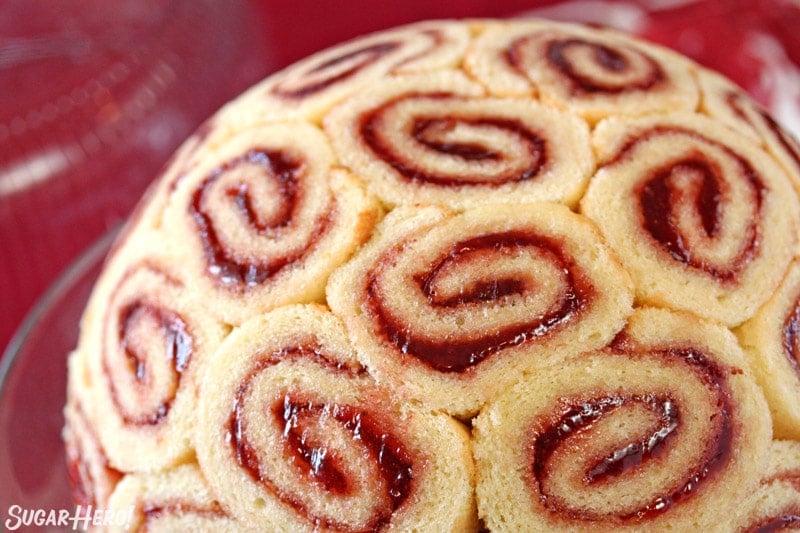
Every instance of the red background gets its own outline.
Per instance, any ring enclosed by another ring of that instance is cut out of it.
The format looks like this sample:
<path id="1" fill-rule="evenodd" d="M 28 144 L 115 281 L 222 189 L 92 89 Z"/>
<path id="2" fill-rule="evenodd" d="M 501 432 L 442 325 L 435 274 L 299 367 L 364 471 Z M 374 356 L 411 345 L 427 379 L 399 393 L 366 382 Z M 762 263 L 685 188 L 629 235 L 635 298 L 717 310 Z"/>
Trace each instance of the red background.
<path id="1" fill-rule="evenodd" d="M 793 128 L 800 104 L 795 93 L 779 102 L 787 77 L 775 73 L 800 64 L 800 3 L 794 0 L 674 0 L 584 1 L 488 0 L 371 2 L 351 0 L 308 1 L 84 0 L 11 0 L 0 10 L 0 349 L 5 346 L 34 302 L 75 257 L 97 238 L 120 223 L 179 142 L 219 106 L 262 77 L 310 53 L 359 34 L 425 18 L 513 16 L 532 11 L 537 14 L 621 26 L 676 49 L 733 78 L 769 108 L 793 109 L 796 114 L 776 117 Z"/>

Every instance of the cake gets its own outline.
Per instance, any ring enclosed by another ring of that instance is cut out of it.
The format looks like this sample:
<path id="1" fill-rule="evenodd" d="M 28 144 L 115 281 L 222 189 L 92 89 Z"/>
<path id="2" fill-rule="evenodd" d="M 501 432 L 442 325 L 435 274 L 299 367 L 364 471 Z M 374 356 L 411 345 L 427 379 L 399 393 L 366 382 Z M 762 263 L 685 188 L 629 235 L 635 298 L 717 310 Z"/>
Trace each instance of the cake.
<path id="1" fill-rule="evenodd" d="M 537 20 L 426 21 L 377 33 L 320 52 L 269 77 L 217 112 L 184 143 L 148 190 L 110 251 L 81 321 L 80 341 L 70 356 L 64 439 L 75 500 L 111 511 L 131 510 L 133 531 L 630 531 L 686 530 L 735 531 L 799 523 L 798 472 L 800 461 L 800 242 L 800 145 L 735 84 L 676 53 L 609 29 Z"/>

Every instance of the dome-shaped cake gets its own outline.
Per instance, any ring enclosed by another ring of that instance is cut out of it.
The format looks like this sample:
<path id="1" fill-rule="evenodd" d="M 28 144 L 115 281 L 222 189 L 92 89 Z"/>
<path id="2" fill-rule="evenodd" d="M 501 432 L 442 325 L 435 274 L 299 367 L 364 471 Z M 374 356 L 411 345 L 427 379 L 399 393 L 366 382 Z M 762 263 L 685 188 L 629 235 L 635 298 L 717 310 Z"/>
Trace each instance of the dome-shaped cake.
<path id="1" fill-rule="evenodd" d="M 733 83 L 670 51 L 609 30 L 543 21 L 428 21 L 373 34 L 318 53 L 265 80 L 219 111 L 184 144 L 142 200 L 107 259 L 82 320 L 79 344 L 70 358 L 65 440 L 76 501 L 106 509 L 134 509 L 134 531 L 381 531 L 740 530 L 800 523 L 800 307 L 799 225 L 800 147 Z"/>

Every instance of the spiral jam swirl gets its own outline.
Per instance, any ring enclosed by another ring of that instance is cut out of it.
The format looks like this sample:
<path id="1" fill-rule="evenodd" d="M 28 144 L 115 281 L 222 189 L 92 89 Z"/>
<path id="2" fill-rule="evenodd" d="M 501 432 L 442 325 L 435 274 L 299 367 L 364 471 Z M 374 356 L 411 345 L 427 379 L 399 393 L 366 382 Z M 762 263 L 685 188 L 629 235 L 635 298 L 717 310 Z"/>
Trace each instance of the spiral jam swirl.
<path id="1" fill-rule="evenodd" d="M 248 401 L 265 401 L 251 399 L 253 384 L 259 373 L 282 361 L 309 358 L 324 366 L 327 371 L 352 377 L 364 374 L 364 370 L 348 368 L 328 357 L 317 345 L 300 345 L 287 347 L 274 354 L 256 360 L 252 369 L 237 391 L 228 423 L 228 442 L 239 466 L 245 470 L 254 481 L 316 525 L 342 531 L 376 531 L 385 525 L 410 494 L 413 477 L 413 463 L 404 445 L 385 428 L 387 424 L 361 407 L 318 400 L 303 391 L 286 391 L 267 402 L 268 423 L 278 435 L 283 451 L 281 455 L 298 477 L 339 498 L 355 497 L 365 490 L 353 465 L 346 463 L 354 456 L 339 449 L 325 438 L 330 432 L 347 434 L 350 446 L 364 450 L 352 452 L 358 457 L 369 456 L 377 468 L 377 486 L 373 485 L 375 504 L 370 521 L 357 527 L 309 508 L 305 503 L 304 493 L 277 480 L 260 459 L 267 447 L 250 437 L 248 416 L 244 409 Z M 257 421 L 260 427 L 265 421 Z"/>
<path id="2" fill-rule="evenodd" d="M 194 193 L 190 209 L 200 235 L 208 264 L 208 272 L 226 286 L 245 287 L 261 284 L 283 269 L 303 259 L 316 240 L 325 232 L 328 223 L 326 214 L 319 216 L 307 232 L 301 244 L 287 249 L 265 261 L 251 250 L 238 248 L 226 241 L 227 231 L 213 221 L 221 216 L 220 208 L 232 212 L 240 227 L 245 228 L 258 239 L 279 241 L 286 232 L 292 231 L 292 220 L 297 214 L 301 184 L 298 175 L 303 173 L 303 165 L 282 152 L 254 149 L 220 167 L 204 180 Z"/>
<path id="3" fill-rule="evenodd" d="M 800 145 L 794 137 L 788 132 L 768 113 L 751 99 L 747 94 L 727 80 L 715 75 L 704 73 L 700 79 L 706 94 L 706 106 L 710 114 L 731 122 L 737 126 L 753 132 L 763 139 L 769 150 L 781 161 L 796 184 L 800 182 Z"/>
<path id="4" fill-rule="evenodd" d="M 378 158 L 386 162 L 405 180 L 430 183 L 442 186 L 502 185 L 506 183 L 534 179 L 547 164 L 547 151 L 545 138 L 522 121 L 500 115 L 492 117 L 490 103 L 483 103 L 483 114 L 476 113 L 460 115 L 452 109 L 461 107 L 464 111 L 477 108 L 468 101 L 446 94 L 410 94 L 387 102 L 362 116 L 360 128 L 361 139 Z M 395 128 L 407 133 L 412 142 L 399 145 L 393 137 Z M 496 139 L 491 146 L 480 140 L 487 137 Z M 398 126 L 395 120 L 398 116 L 403 122 Z"/>
<path id="5" fill-rule="evenodd" d="M 542 372 L 537 383 L 520 383 L 508 390 L 477 417 L 475 452 L 479 466 L 478 497 L 490 529 L 508 521 L 509 529 L 526 526 L 533 530 L 639 528 L 657 530 L 683 530 L 703 524 L 718 525 L 720 515 L 731 521 L 743 498 L 756 488 L 772 435 L 765 404 L 753 379 L 746 374 L 743 354 L 729 331 L 715 324 L 701 322 L 691 315 L 645 307 L 634 312 L 626 328 L 605 349 L 583 354 Z"/>
<path id="6" fill-rule="evenodd" d="M 467 527 L 474 522 L 468 466 L 461 462 L 469 456 L 464 429 L 443 416 L 400 404 L 375 382 L 365 366 L 358 361 L 339 320 L 320 305 L 300 305 L 281 308 L 243 324 L 206 375 L 214 377 L 213 392 L 201 398 L 199 464 L 214 484 L 214 491 L 236 519 L 258 525 L 263 530 L 313 528 L 326 531 L 369 532 L 387 529 L 414 530 L 417 524 L 440 524 L 433 529 Z M 453 506 L 445 512 L 429 503 L 446 487 Z M 268 326 L 280 333 L 265 341 L 251 334 Z"/>
<path id="7" fill-rule="evenodd" d="M 601 42 L 594 42 L 580 37 L 548 40 L 545 45 L 545 58 L 569 83 L 572 94 L 589 93 L 618 93 L 630 91 L 647 91 L 665 81 L 665 74 L 658 62 L 643 51 L 631 46 L 618 45 L 610 46 Z M 531 46 L 531 37 L 517 39 L 507 51 L 507 60 L 517 70 L 524 73 L 526 69 L 526 48 Z"/>
<path id="8" fill-rule="evenodd" d="M 367 96 L 345 100 L 324 117 L 324 125 L 341 160 L 367 181 L 368 187 L 389 204 L 438 203 L 458 208 L 500 202 L 549 200 L 569 204 L 577 202 L 594 167 L 587 123 L 574 115 L 531 101 L 485 97 L 480 86 L 460 73 L 449 73 L 405 75 L 370 86 Z"/>
<path id="9" fill-rule="evenodd" d="M 462 47 L 464 38 L 458 28 L 441 26 L 437 27 L 418 25 L 373 39 L 365 39 L 360 42 L 341 46 L 313 58 L 292 71 L 272 86 L 269 91 L 273 96 L 291 100 L 301 100 L 345 84 L 357 77 L 371 72 L 387 72 L 409 68 L 424 66 L 426 61 L 434 63 L 451 61 L 450 57 Z"/>
<path id="10" fill-rule="evenodd" d="M 491 233 L 450 243 L 425 271 L 402 274 L 405 278 L 414 280 L 413 290 L 418 293 L 421 301 L 437 313 L 446 311 L 476 317 L 498 307 L 518 305 L 529 298 L 530 293 L 543 293 L 541 285 L 532 275 L 524 275 L 521 267 L 510 270 L 503 265 L 504 260 L 530 262 L 535 265 L 541 261 L 548 262 L 547 270 L 555 276 L 560 290 L 541 306 L 539 313 L 531 312 L 525 320 L 515 320 L 507 325 L 478 334 L 468 335 L 466 340 L 458 340 L 449 332 L 436 339 L 426 336 L 422 327 L 409 327 L 410 316 L 399 309 L 392 309 L 390 295 L 397 273 L 391 268 L 397 261 L 397 255 L 404 253 L 405 244 L 398 246 L 384 255 L 368 276 L 366 284 L 366 304 L 378 326 L 384 341 L 393 345 L 399 353 L 414 357 L 439 372 L 463 372 L 479 364 L 488 357 L 506 348 L 530 342 L 557 331 L 578 318 L 585 308 L 593 292 L 590 282 L 579 271 L 558 241 L 531 232 L 511 231 L 502 233 Z M 498 276 L 487 279 L 470 279 L 465 286 L 457 289 L 453 285 L 459 273 L 469 272 L 471 267 L 496 262 Z"/>
<path id="11" fill-rule="evenodd" d="M 641 298 L 647 303 L 687 310 L 734 326 L 752 317 L 783 277 L 792 258 L 799 215 L 796 195 L 778 164 L 752 143 L 752 138 L 740 138 L 706 118 L 684 114 L 624 120 L 610 119 L 599 124 L 593 133 L 602 163 L 581 202 L 582 212 L 595 221 L 634 278 Z"/>
<path id="12" fill-rule="evenodd" d="M 302 98 L 321 91 L 332 85 L 345 81 L 366 67 L 374 63 L 400 46 L 398 42 L 387 41 L 363 46 L 340 55 L 320 62 L 310 68 L 290 84 L 288 80 L 277 84 L 270 90 L 273 94 L 287 98 Z"/>
<path id="13" fill-rule="evenodd" d="M 530 475 L 541 503 L 552 512 L 574 519 L 607 521 L 636 522 L 650 519 L 655 515 L 669 511 L 671 507 L 690 497 L 712 478 L 714 473 L 725 466 L 731 454 L 732 426 L 732 405 L 724 374 L 707 356 L 693 348 L 672 348 L 666 351 L 653 353 L 653 357 L 677 360 L 690 367 L 697 379 L 707 387 L 708 402 L 718 408 L 717 415 L 711 420 L 704 440 L 707 446 L 678 482 L 659 489 L 660 494 L 633 507 L 610 508 L 606 511 L 571 506 L 568 498 L 558 494 L 559 486 L 554 480 L 559 474 L 559 466 L 573 461 L 585 467 L 581 481 L 587 489 L 611 484 L 621 478 L 646 469 L 658 463 L 672 443 L 682 433 L 682 411 L 691 412 L 691 406 L 685 406 L 670 393 L 627 394 L 582 398 L 561 398 L 551 416 L 537 422 L 529 431 L 531 438 L 528 449 L 532 450 Z M 650 420 L 640 437 L 609 450 L 584 450 L 579 458 L 569 459 L 578 443 L 590 441 L 593 428 L 606 417 L 613 417 L 616 410 L 641 411 Z"/>
<path id="14" fill-rule="evenodd" d="M 517 372 L 544 366 L 590 344 L 608 342 L 622 325 L 632 299 L 627 277 L 601 245 L 592 225 L 565 207 L 545 203 L 513 206 L 499 210 L 486 207 L 455 214 L 433 207 L 396 212 L 385 220 L 381 238 L 363 249 L 359 257 L 334 275 L 329 283 L 328 300 L 332 310 L 345 321 L 369 367 L 388 381 L 400 380 L 409 391 L 454 413 L 470 412 Z"/>
<path id="15" fill-rule="evenodd" d="M 688 64 L 678 60 L 667 50 L 630 39 L 612 31 L 565 25 L 547 25 L 534 23 L 491 28 L 479 37 L 479 45 L 469 51 L 465 60 L 466 68 L 494 94 L 504 96 L 538 94 L 539 99 L 577 112 L 592 122 L 613 115 L 633 115 L 680 110 L 692 111 L 699 99 L 699 91 Z"/>
<path id="16" fill-rule="evenodd" d="M 724 264 L 716 264 L 703 251 L 725 237 L 724 222 L 730 218 L 725 212 L 730 209 L 726 204 L 738 195 L 730 189 L 735 186 L 716 162 L 699 151 L 669 162 L 660 167 L 651 169 L 636 190 L 643 227 L 658 244 L 674 259 L 723 281 L 735 281 L 739 274 L 759 252 L 761 231 L 761 207 L 766 189 L 750 164 L 726 147 L 715 143 L 734 163 L 745 189 L 740 196 L 752 209 L 749 223 L 734 235 L 742 243 Z M 684 131 L 652 132 L 651 135 L 665 134 L 696 136 L 692 133 Z M 638 142 L 647 142 L 647 135 Z M 700 142 L 709 141 L 698 136 Z"/>
<path id="17" fill-rule="evenodd" d="M 318 127 L 296 121 L 247 127 L 217 144 L 212 156 L 193 167 L 178 184 L 163 218 L 163 230 L 175 244 L 174 254 L 186 259 L 176 265 L 191 290 L 214 295 L 217 304 L 208 311 L 225 323 L 239 324 L 252 316 L 288 303 L 321 301 L 327 278 L 369 234 L 380 211 L 377 201 L 363 191 L 356 177 L 336 163 L 328 141 Z"/>
<path id="18" fill-rule="evenodd" d="M 109 308 L 106 324 L 102 367 L 107 378 L 112 400 L 123 421 L 127 424 L 142 426 L 160 424 L 169 413 L 178 390 L 182 375 L 188 364 L 193 352 L 193 335 L 185 319 L 178 313 L 161 305 L 159 295 L 154 291 L 147 295 L 136 293 L 124 285 L 132 281 L 135 285 L 137 278 L 155 276 L 170 290 L 180 286 L 180 282 L 153 265 L 143 264 L 123 277 L 112 299 L 114 305 Z"/>

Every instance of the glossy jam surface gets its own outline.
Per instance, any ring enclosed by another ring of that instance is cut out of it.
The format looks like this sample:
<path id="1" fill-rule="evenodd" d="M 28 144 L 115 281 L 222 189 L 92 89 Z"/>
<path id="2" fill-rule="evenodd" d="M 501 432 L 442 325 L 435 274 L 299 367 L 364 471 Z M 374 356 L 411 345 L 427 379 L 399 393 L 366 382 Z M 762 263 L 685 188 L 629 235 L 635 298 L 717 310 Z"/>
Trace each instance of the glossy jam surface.
<path id="1" fill-rule="evenodd" d="M 137 345 L 136 339 L 129 338 L 129 332 L 133 329 L 131 325 L 137 322 L 151 321 L 162 332 L 164 339 L 164 357 L 171 362 L 174 371 L 178 374 L 183 372 L 193 351 L 193 341 L 187 330 L 185 322 L 175 313 L 142 301 L 135 301 L 122 308 L 120 314 L 118 333 L 119 343 L 138 382 L 146 382 L 148 378 L 147 355 L 142 353 Z"/>
<path id="2" fill-rule="evenodd" d="M 414 357 L 433 369 L 443 372 L 463 372 L 504 349 L 540 339 L 572 322 L 589 305 L 593 289 L 589 282 L 577 271 L 560 244 L 555 240 L 531 232 L 511 231 L 503 233 L 489 234 L 454 243 L 439 260 L 426 271 L 413 276 L 418 285 L 413 289 L 420 291 L 431 306 L 441 308 L 502 302 L 503 297 L 527 289 L 526 280 L 504 278 L 481 281 L 470 287 L 458 296 L 441 299 L 431 290 L 432 282 L 440 270 L 456 265 L 471 253 L 482 252 L 501 255 L 504 250 L 516 250 L 523 247 L 533 247 L 559 265 L 565 274 L 569 291 L 562 295 L 557 305 L 538 316 L 479 337 L 462 340 L 451 338 L 445 340 L 431 339 L 410 331 L 402 317 L 396 316 L 381 304 L 379 270 L 372 270 L 366 285 L 367 305 L 384 339 L 403 353 Z M 391 263 L 393 257 L 383 257 L 382 261 Z"/>
<path id="3" fill-rule="evenodd" d="M 586 401 L 576 406 L 569 406 L 556 425 L 538 438 L 536 458 L 534 462 L 534 475 L 540 479 L 546 475 L 545 466 L 550 456 L 564 439 L 573 433 L 581 431 L 606 414 L 627 403 L 634 402 L 645 405 L 647 409 L 656 413 L 661 422 L 655 430 L 641 439 L 602 458 L 586 473 L 585 482 L 589 484 L 603 481 L 607 478 L 623 474 L 637 467 L 659 453 L 667 440 L 678 428 L 680 422 L 678 413 L 671 399 L 666 397 L 632 395 L 627 397 L 619 396 L 605 397 Z"/>
<path id="4" fill-rule="evenodd" d="M 723 194 L 722 183 L 715 178 L 720 173 L 707 161 L 701 158 L 673 162 L 666 168 L 657 170 L 653 175 L 640 189 L 639 196 L 645 228 L 667 250 L 674 259 L 697 268 L 709 269 L 716 278 L 729 279 L 734 277 L 742 264 L 746 263 L 756 246 L 756 233 L 752 225 L 745 253 L 735 261 L 733 268 L 722 269 L 694 259 L 690 244 L 683 239 L 679 229 L 671 215 L 672 207 L 690 196 L 690 202 L 699 216 L 705 236 L 710 239 L 716 238 L 720 230 L 721 203 Z M 670 182 L 674 174 L 692 174 L 695 178 L 692 189 L 679 189 Z"/>
<path id="5" fill-rule="evenodd" d="M 583 477 L 583 485 L 601 484 L 623 476 L 632 476 L 640 469 L 664 456 L 673 440 L 680 438 L 684 413 L 691 411 L 691 406 L 683 405 L 666 393 L 596 396 L 581 398 L 561 398 L 552 415 L 536 423 L 531 429 L 529 452 L 531 481 L 535 486 L 539 501 L 550 511 L 579 520 L 611 520 L 615 522 L 632 523 L 642 522 L 668 511 L 703 487 L 727 463 L 732 451 L 732 409 L 723 371 L 704 354 L 692 348 L 673 348 L 660 352 L 653 352 L 653 356 L 674 360 L 688 366 L 709 391 L 719 408 L 719 416 L 708 429 L 712 434 L 700 463 L 692 466 L 688 477 L 677 481 L 673 487 L 664 487 L 663 492 L 642 508 L 632 509 L 619 515 L 611 516 L 601 509 L 573 507 L 558 495 L 550 493 L 549 477 L 559 474 L 549 469 L 553 458 L 569 448 L 571 438 L 591 431 L 598 421 L 613 414 L 617 410 L 636 404 L 650 412 L 657 421 L 647 432 L 639 437 L 633 436 L 627 445 L 603 453 L 592 462 Z M 617 346 L 624 346 L 624 339 Z"/>
<path id="6" fill-rule="evenodd" d="M 305 167 L 282 152 L 254 149 L 222 166 L 208 176 L 194 193 L 189 210 L 195 222 L 208 265 L 207 272 L 225 287 L 251 287 L 261 284 L 282 270 L 302 259 L 309 250 L 303 247 L 287 248 L 284 254 L 271 257 L 261 257 L 243 254 L 234 250 L 220 238 L 214 219 L 214 214 L 207 209 L 205 198 L 215 184 L 223 175 L 248 167 L 257 169 L 257 173 L 265 179 L 273 181 L 277 185 L 278 197 L 271 200 L 280 206 L 267 220 L 254 207 L 255 201 L 246 182 L 238 180 L 225 189 L 224 194 L 232 210 L 254 236 L 271 239 L 279 238 L 281 233 L 290 230 L 292 220 L 298 209 L 300 183 L 299 179 Z M 329 221 L 323 217 L 317 221 L 313 236 L 322 235 Z"/>
<path id="7" fill-rule="evenodd" d="M 459 98 L 445 93 L 407 94 L 386 103 L 363 115 L 359 128 L 361 138 L 374 154 L 394 169 L 401 178 L 412 182 L 427 183 L 445 187 L 486 186 L 498 187 L 506 183 L 535 179 L 547 164 L 547 149 L 545 139 L 537 132 L 533 131 L 522 122 L 506 118 L 494 117 L 477 118 L 470 116 L 454 116 L 414 117 L 410 130 L 410 135 L 418 145 L 429 151 L 469 162 L 476 163 L 476 175 L 460 177 L 452 174 L 439 173 L 416 165 L 416 161 L 410 159 L 398 151 L 382 133 L 382 116 L 388 109 L 408 98 L 451 100 Z M 524 170 L 480 177 L 477 164 L 483 161 L 497 162 L 502 160 L 503 154 L 495 148 L 475 142 L 460 142 L 443 140 L 449 132 L 459 126 L 487 130 L 495 130 L 509 134 L 526 149 L 528 164 Z"/>
<path id="8" fill-rule="evenodd" d="M 226 440 L 230 445 L 237 462 L 253 480 L 304 516 L 312 523 L 345 531 L 377 531 L 391 520 L 392 515 L 408 498 L 413 488 L 414 466 L 410 453 L 395 435 L 387 422 L 358 406 L 322 402 L 306 397 L 303 392 L 285 394 L 273 400 L 267 409 L 270 424 L 279 431 L 283 445 L 282 452 L 288 464 L 292 464 L 300 477 L 334 495 L 349 496 L 355 491 L 354 480 L 350 479 L 347 466 L 335 449 L 329 448 L 314 428 L 324 419 L 334 420 L 352 436 L 353 445 L 364 448 L 371 459 L 378 465 L 381 480 L 374 480 L 377 489 L 385 494 L 390 504 L 370 519 L 368 524 L 355 528 L 323 516 L 313 516 L 304 502 L 302 495 L 284 491 L 264 470 L 258 455 L 266 451 L 257 449 L 250 441 L 243 409 L 251 388 L 251 383 L 258 373 L 281 360 L 296 358 L 311 358 L 332 372 L 348 376 L 361 375 L 365 369 L 345 366 L 326 355 L 324 350 L 317 346 L 294 346 L 260 359 L 238 390 L 228 423 Z"/>
<path id="9" fill-rule="evenodd" d="M 642 227 L 653 240 L 675 260 L 724 282 L 735 282 L 743 271 L 758 254 L 761 244 L 761 224 L 759 217 L 767 190 L 759 176 L 748 161 L 736 154 L 733 150 L 698 133 L 678 128 L 654 128 L 627 143 L 609 165 L 625 160 L 637 144 L 659 136 L 685 136 L 696 140 L 700 144 L 710 144 L 732 162 L 738 174 L 730 177 L 725 176 L 718 163 L 698 149 L 664 165 L 650 170 L 634 190 L 638 203 Z M 739 249 L 722 264 L 714 264 L 702 258 L 695 247 L 703 244 L 682 231 L 678 215 L 681 206 L 690 206 L 685 210 L 695 213 L 700 223 L 699 232 L 709 242 L 721 238 L 726 229 L 722 226 L 726 204 L 730 199 L 730 179 L 741 179 L 746 187 L 752 204 L 753 218 L 739 237 Z"/>
<path id="10" fill-rule="evenodd" d="M 304 433 L 304 426 L 325 414 L 333 417 L 352 435 L 353 441 L 361 442 L 369 451 L 372 458 L 378 463 L 380 472 L 393 504 L 393 509 L 398 508 L 410 493 L 412 475 L 412 463 L 402 443 L 389 433 L 382 430 L 379 423 L 367 413 L 351 406 L 332 404 L 316 404 L 299 400 L 287 396 L 272 405 L 272 414 L 277 424 L 283 426 L 286 450 L 294 459 L 294 464 L 305 465 L 304 473 L 310 479 L 323 485 L 327 491 L 339 494 L 347 494 L 350 488 L 347 479 L 336 455 L 329 453 L 323 442 L 318 446 L 306 441 Z"/>
<path id="11" fill-rule="evenodd" d="M 117 328 L 115 341 L 124 366 L 130 379 L 126 380 L 129 386 L 134 387 L 137 395 L 144 397 L 150 394 L 156 393 L 161 395 L 158 406 L 149 413 L 133 414 L 123 402 L 118 387 L 123 385 L 116 380 L 109 379 L 112 400 L 125 423 L 137 425 L 159 425 L 169 412 L 176 395 L 181 376 L 192 356 L 194 341 L 186 322 L 180 315 L 157 304 L 143 299 L 136 299 L 117 309 Z M 156 391 L 154 387 L 157 380 L 154 374 L 154 367 L 163 367 L 166 363 L 172 376 L 166 389 Z M 142 335 L 158 337 L 161 349 L 156 353 L 152 353 L 152 342 L 140 337 Z M 111 377 L 111 354 L 106 352 L 103 363 L 105 373 Z"/>

